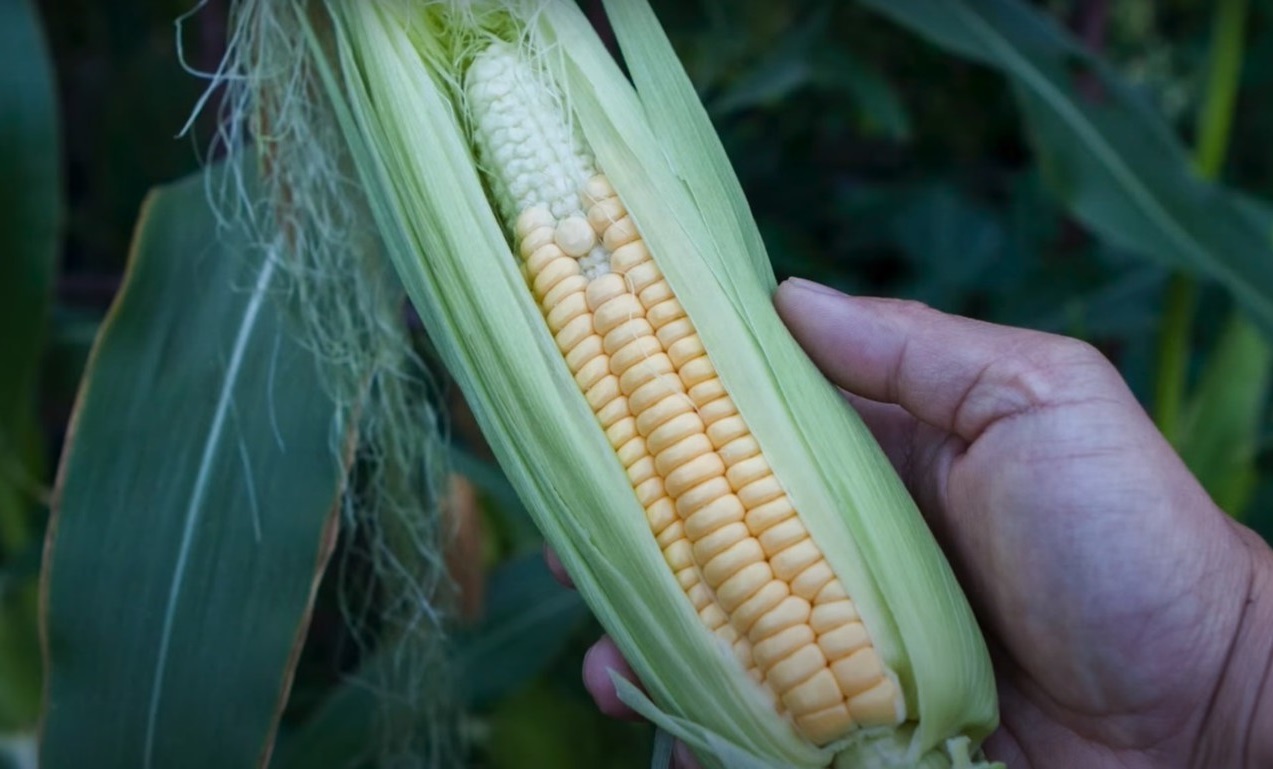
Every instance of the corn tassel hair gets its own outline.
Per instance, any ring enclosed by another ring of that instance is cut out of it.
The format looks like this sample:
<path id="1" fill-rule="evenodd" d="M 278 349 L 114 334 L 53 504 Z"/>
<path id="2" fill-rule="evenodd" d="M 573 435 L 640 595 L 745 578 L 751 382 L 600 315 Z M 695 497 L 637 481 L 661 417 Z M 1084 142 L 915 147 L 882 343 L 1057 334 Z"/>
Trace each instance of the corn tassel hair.
<path id="1" fill-rule="evenodd" d="M 320 17 L 321 3 L 268 0 L 234 0 L 230 9 L 231 32 L 222 66 L 209 76 L 207 104 L 221 105 L 215 150 L 223 150 L 229 173 L 213 176 L 227 181 L 207 192 L 224 225 L 248 232 L 280 278 L 274 281 L 276 298 L 288 311 L 292 332 L 315 353 L 326 376 L 320 383 L 338 406 L 330 450 L 352 468 L 342 501 L 340 557 L 333 565 L 341 609 L 362 661 L 354 682 L 376 694 L 375 741 L 365 751 L 383 767 L 457 767 L 462 754 L 447 635 L 455 600 L 442 558 L 447 537 L 443 495 L 448 476 L 446 433 L 437 405 L 441 400 L 426 363 L 417 354 L 404 321 L 405 292 L 373 223 L 330 102 L 316 71 L 317 60 L 302 29 Z M 219 102 L 210 97 L 225 89 Z"/>

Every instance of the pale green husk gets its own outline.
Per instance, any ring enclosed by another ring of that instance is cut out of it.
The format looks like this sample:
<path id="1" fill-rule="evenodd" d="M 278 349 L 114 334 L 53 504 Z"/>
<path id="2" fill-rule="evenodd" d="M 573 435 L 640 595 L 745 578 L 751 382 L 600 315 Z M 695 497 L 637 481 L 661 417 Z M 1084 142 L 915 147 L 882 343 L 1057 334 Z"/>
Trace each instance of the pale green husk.
<path id="1" fill-rule="evenodd" d="M 634 80 L 627 80 L 575 5 L 567 0 L 450 3 L 326 1 L 296 15 L 378 230 L 445 363 L 460 384 L 503 467 L 595 613 L 623 650 L 651 695 L 620 687 L 636 707 L 719 766 L 822 767 L 980 766 L 968 756 L 996 724 L 996 702 L 988 655 L 966 601 L 913 503 L 864 426 L 794 343 L 770 306 L 774 278 L 750 212 L 718 139 L 646 2 L 610 0 L 605 4 Z M 736 662 L 703 626 L 664 562 L 625 474 L 548 333 L 485 189 L 467 133 L 460 83 L 467 58 L 495 38 L 518 44 L 562 94 L 599 164 L 612 180 L 713 357 L 716 367 L 816 541 L 861 610 L 877 646 L 904 688 L 909 721 L 898 730 L 864 730 L 827 749 L 810 745 L 774 713 Z"/>

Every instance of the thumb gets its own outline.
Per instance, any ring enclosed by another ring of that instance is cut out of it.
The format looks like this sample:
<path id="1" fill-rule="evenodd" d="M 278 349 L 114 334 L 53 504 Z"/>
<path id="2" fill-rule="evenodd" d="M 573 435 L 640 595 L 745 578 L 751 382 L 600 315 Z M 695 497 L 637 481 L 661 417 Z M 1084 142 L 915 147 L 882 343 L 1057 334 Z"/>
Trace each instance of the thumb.
<path id="1" fill-rule="evenodd" d="M 1136 408 L 1140 408 L 1113 366 L 1092 346 L 1067 337 L 996 325 L 942 313 L 916 302 L 849 296 L 809 281 L 791 279 L 780 285 L 774 300 L 777 311 L 812 360 L 834 383 L 853 394 L 876 401 L 897 404 L 923 422 L 955 434 L 971 444 L 992 423 L 1033 409 L 1097 395 L 1117 398 Z"/>

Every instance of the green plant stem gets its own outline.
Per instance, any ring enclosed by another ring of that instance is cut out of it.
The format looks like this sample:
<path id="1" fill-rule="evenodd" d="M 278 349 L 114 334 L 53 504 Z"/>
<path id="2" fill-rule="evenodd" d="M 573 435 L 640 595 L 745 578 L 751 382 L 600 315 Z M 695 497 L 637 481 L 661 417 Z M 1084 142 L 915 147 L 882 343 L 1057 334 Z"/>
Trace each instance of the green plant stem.
<path id="1" fill-rule="evenodd" d="M 1207 86 L 1203 104 L 1198 116 L 1195 161 L 1199 172 L 1204 178 L 1215 179 L 1222 169 L 1229 143 L 1243 57 L 1248 0 L 1219 0 L 1216 4 L 1209 58 Z M 1177 271 L 1170 278 L 1166 292 L 1159 345 L 1155 397 L 1155 422 L 1170 442 L 1176 442 L 1186 385 L 1194 315 L 1198 292 L 1196 281 L 1189 275 Z"/>
<path id="2" fill-rule="evenodd" d="M 1213 179 L 1220 174 L 1228 149 L 1244 51 L 1244 42 L 1248 0 L 1217 0 L 1209 60 L 1209 72 L 1203 107 L 1198 116 L 1195 158 L 1199 172 L 1206 178 Z"/>
<path id="3" fill-rule="evenodd" d="M 1155 422 L 1168 441 L 1175 444 L 1181 421 L 1180 417 L 1184 400 L 1190 350 L 1190 342 L 1198 290 L 1197 282 L 1189 275 L 1176 271 L 1169 279 L 1164 299 L 1164 307 L 1158 351 L 1158 375 L 1155 381 Z"/>

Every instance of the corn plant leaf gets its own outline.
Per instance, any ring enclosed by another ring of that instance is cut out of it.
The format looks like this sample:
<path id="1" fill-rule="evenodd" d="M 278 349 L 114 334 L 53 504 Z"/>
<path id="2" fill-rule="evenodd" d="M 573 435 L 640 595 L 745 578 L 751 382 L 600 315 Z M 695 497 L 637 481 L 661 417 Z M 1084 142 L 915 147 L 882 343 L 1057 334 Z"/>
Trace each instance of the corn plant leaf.
<path id="1" fill-rule="evenodd" d="M 457 661 L 463 671 L 461 679 L 466 700 L 471 707 L 485 707 L 514 691 L 534 677 L 559 654 L 587 615 L 587 610 L 578 594 L 556 584 L 537 549 L 505 564 L 492 575 L 488 588 L 485 616 L 477 628 L 457 638 Z"/>
<path id="2" fill-rule="evenodd" d="M 365 682 L 379 677 L 378 671 L 364 669 L 364 674 L 343 682 L 333 690 L 298 728 L 280 735 L 278 749 L 269 765 L 273 769 L 309 769 L 313 767 L 338 767 L 342 769 L 362 769 L 373 765 L 376 731 L 377 698 L 375 690 Z M 374 657 L 365 665 L 379 667 L 383 662 Z"/>
<path id="3" fill-rule="evenodd" d="M 816 74 L 813 54 L 827 25 L 829 7 L 822 6 L 780 40 L 778 45 L 748 67 L 718 96 L 709 103 L 708 109 L 718 119 L 742 110 L 780 103 L 796 92 L 814 83 Z"/>
<path id="4" fill-rule="evenodd" d="M 1143 102 L 1118 75 L 1056 26 L 1046 14 L 1019 0 L 861 0 L 864 4 L 951 53 L 993 67 L 1010 79 L 1036 154 L 1052 191 L 1074 215 L 1111 244 L 1216 281 L 1233 294 L 1267 334 L 1273 331 L 1273 249 L 1263 224 L 1226 188 L 1203 181 L 1195 172 L 1189 155 L 1160 115 Z M 1091 96 L 1080 95 L 1079 82 L 1090 85 Z"/>
<path id="5" fill-rule="evenodd" d="M 1270 382 L 1270 366 L 1273 362 L 1268 343 L 1250 323 L 1238 316 L 1231 315 L 1186 406 L 1177 447 L 1183 459 L 1219 506 L 1234 516 L 1241 516 L 1248 507 L 1258 479 L 1256 458 Z"/>
<path id="6" fill-rule="evenodd" d="M 777 45 L 756 57 L 743 57 L 739 74 L 716 94 L 707 98 L 707 107 L 713 119 L 718 121 L 745 110 L 778 106 L 807 90 L 838 93 L 851 98 L 860 128 L 865 134 L 900 141 L 907 140 L 911 135 L 910 118 L 899 96 L 882 74 L 850 52 L 826 39 L 831 5 L 816 6 L 812 13 L 777 41 Z M 720 34 L 746 37 L 746 31 L 722 26 L 703 48 L 715 54 L 711 67 L 722 68 L 720 50 Z M 711 85 L 696 77 L 696 84 L 711 94 Z M 711 73 L 700 69 L 696 74 L 711 79 Z"/>
<path id="7" fill-rule="evenodd" d="M 502 564 L 489 578 L 485 614 L 476 627 L 455 636 L 456 663 L 460 670 L 460 689 L 467 707 L 486 709 L 500 702 L 542 673 L 562 652 L 587 615 L 587 609 L 577 593 L 561 587 L 551 576 L 538 549 Z M 364 670 L 339 686 L 300 727 L 282 741 L 273 769 L 308 769 L 315 766 L 358 767 L 370 760 L 375 738 L 376 693 L 365 683 L 380 678 L 370 669 L 382 664 L 377 656 L 364 663 Z"/>
<path id="8" fill-rule="evenodd" d="M 489 717 L 489 737 L 483 741 L 483 765 L 491 769 L 526 769 L 530 767 L 552 767 L 556 769 L 667 769 L 667 764 L 660 765 L 648 759 L 650 741 L 639 725 L 614 721 L 600 714 L 590 700 L 554 682 L 538 681 L 531 685 L 500 701 Z"/>
<path id="9" fill-rule="evenodd" d="M 0 378 L 0 434 L 11 442 L 15 423 L 30 411 L 56 260 L 62 209 L 59 179 L 59 133 L 51 64 L 37 16 L 30 0 L 18 0 L 0 5 L 0 177 L 6 181 L 0 188 L 0 261 L 0 355 L 6 376 Z"/>
<path id="10" fill-rule="evenodd" d="M 0 541 L 8 567 L 0 583 L 0 730 L 11 732 L 33 731 L 39 710 L 41 673 L 36 626 L 36 591 L 34 575 L 13 562 L 36 545 L 34 516 L 40 508 L 46 472 L 37 417 L 37 390 L 59 240 L 62 205 L 59 172 L 59 130 L 52 67 L 35 8 L 29 0 L 18 0 L 0 5 L 0 178 L 6 181 L 0 188 L 0 512 Z"/>
<path id="11" fill-rule="evenodd" d="M 1259 477 L 1258 459 L 1265 430 L 1270 387 L 1273 382 L 1273 352 L 1268 343 L 1251 324 L 1235 314 L 1231 314 L 1205 363 L 1197 383 L 1187 397 L 1176 442 L 1181 456 L 1218 505 L 1235 518 L 1244 519 L 1250 513 Z M 1273 210 L 1266 202 L 1251 196 L 1239 196 L 1238 203 L 1253 217 L 1264 224 L 1265 230 L 1273 240 Z"/>
<path id="12" fill-rule="evenodd" d="M 35 414 L 37 386 L 57 255 L 62 211 L 59 160 L 59 130 L 52 66 L 34 4 L 28 0 L 16 0 L 0 5 L 0 180 L 0 305 L 0 412 L 0 543 L 10 550 L 22 547 L 31 532 L 30 513 L 44 478 Z M 0 722 L 34 716 L 34 707 L 27 713 L 0 712 Z M 6 687 L 13 679 L 4 677 Z"/>
<path id="13" fill-rule="evenodd" d="M 900 95 L 883 74 L 845 49 L 827 45 L 815 58 L 815 84 L 822 89 L 843 92 L 852 97 L 856 107 L 859 128 L 865 135 L 900 142 L 908 141 L 912 134 L 911 117 Z"/>
<path id="14" fill-rule="evenodd" d="M 1244 522 L 1264 538 L 1266 542 L 1273 542 L 1273 503 L 1273 480 L 1266 471 L 1260 475 L 1256 490 L 1252 494 L 1253 499 Z"/>
<path id="15" fill-rule="evenodd" d="M 342 467 L 335 450 L 348 440 L 332 402 L 319 385 L 321 371 L 309 351 L 293 339 L 280 303 L 281 269 L 231 228 L 219 228 L 207 202 L 205 179 L 197 177 L 154 192 L 144 207 L 125 285 L 97 340 L 79 397 L 62 466 L 43 579 L 45 653 L 49 670 L 41 745 L 43 767 L 250 767 L 265 763 L 307 622 L 315 588 L 334 542 Z"/>

